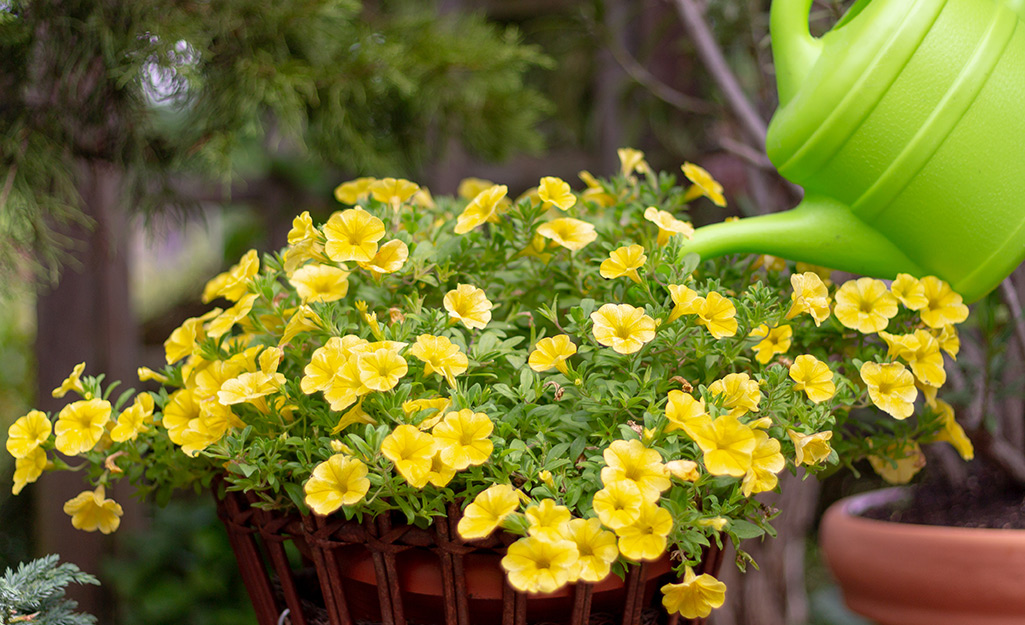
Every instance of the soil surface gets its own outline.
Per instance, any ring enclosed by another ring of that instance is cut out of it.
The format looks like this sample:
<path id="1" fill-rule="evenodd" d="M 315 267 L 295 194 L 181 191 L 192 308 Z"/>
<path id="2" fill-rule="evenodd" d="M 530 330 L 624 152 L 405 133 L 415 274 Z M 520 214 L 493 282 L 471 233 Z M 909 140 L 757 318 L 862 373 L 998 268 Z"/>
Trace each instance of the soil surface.
<path id="1" fill-rule="evenodd" d="M 996 472 L 981 469 L 970 475 L 963 486 L 954 486 L 943 480 L 925 481 L 913 487 L 913 497 L 911 501 L 868 510 L 864 513 L 866 517 L 897 522 L 958 527 L 994 528 L 999 529 L 1025 529 L 1025 489 L 1010 483 Z"/>

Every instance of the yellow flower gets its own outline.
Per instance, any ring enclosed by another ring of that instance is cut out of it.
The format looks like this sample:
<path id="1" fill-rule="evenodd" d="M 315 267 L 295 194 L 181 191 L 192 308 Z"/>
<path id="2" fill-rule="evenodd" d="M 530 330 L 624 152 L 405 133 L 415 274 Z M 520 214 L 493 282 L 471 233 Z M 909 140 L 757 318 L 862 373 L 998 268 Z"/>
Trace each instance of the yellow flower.
<path id="1" fill-rule="evenodd" d="M 673 523 L 671 514 L 665 509 L 652 502 L 645 502 L 641 506 L 638 518 L 632 523 L 615 530 L 619 538 L 618 546 L 620 553 L 626 557 L 636 561 L 648 561 L 657 560 L 665 554 L 668 534 L 672 531 Z"/>
<path id="2" fill-rule="evenodd" d="M 763 430 L 754 430 L 756 445 L 752 455 L 751 467 L 743 477 L 742 491 L 746 497 L 754 493 L 769 491 L 775 488 L 778 482 L 777 474 L 785 468 L 785 457 L 780 453 L 781 447 L 779 441 L 769 436 Z"/>
<path id="3" fill-rule="evenodd" d="M 288 282 L 293 286 L 304 304 L 312 302 L 330 302 L 339 300 L 347 294 L 349 285 L 348 280 L 349 272 L 334 266 L 316 263 L 306 265 L 294 272 Z"/>
<path id="4" fill-rule="evenodd" d="M 8 452 L 17 459 L 26 457 L 46 441 L 50 436 L 52 429 L 52 424 L 43 412 L 36 410 L 32 410 L 14 422 L 8 430 L 8 438 L 5 445 Z"/>
<path id="5" fill-rule="evenodd" d="M 478 494 L 470 504 L 464 509 L 462 518 L 458 522 L 457 531 L 462 538 L 468 540 L 487 537 L 500 525 L 502 521 L 517 509 L 520 499 L 518 493 L 509 484 L 495 484 Z"/>
<path id="6" fill-rule="evenodd" d="M 402 241 L 398 239 L 394 239 L 389 241 L 379 248 L 374 257 L 368 262 L 361 262 L 357 264 L 363 269 L 371 272 L 376 278 L 383 274 L 392 273 L 400 270 L 408 258 L 409 252 L 407 245 Z"/>
<path id="7" fill-rule="evenodd" d="M 752 264 L 753 269 L 764 267 L 767 271 L 780 272 L 786 269 L 786 260 L 777 256 L 767 255 L 759 255 Z"/>
<path id="8" fill-rule="evenodd" d="M 153 396 L 148 393 L 140 393 L 135 399 L 132 405 L 120 414 L 114 427 L 111 432 L 111 439 L 116 442 L 122 442 L 135 439 L 139 433 L 148 431 L 150 422 L 154 409 L 154 403 Z"/>
<path id="9" fill-rule="evenodd" d="M 355 423 L 359 423 L 375 425 L 376 421 L 367 413 L 362 409 L 362 397 L 353 407 L 341 416 L 339 420 L 331 431 L 332 435 L 338 434 L 349 426 Z M 332 410 L 336 410 L 333 404 Z"/>
<path id="10" fill-rule="evenodd" d="M 794 380 L 794 391 L 804 391 L 809 399 L 816 404 L 831 398 L 835 393 L 835 385 L 833 381 L 833 373 L 827 364 L 808 354 L 798 355 L 789 369 L 789 377 Z"/>
<path id="11" fill-rule="evenodd" d="M 722 407 L 729 410 L 729 415 L 739 417 L 749 412 L 757 412 L 761 397 L 760 389 L 758 381 L 751 379 L 747 373 L 730 373 L 709 385 L 708 390 L 709 394 L 714 396 L 723 395 Z"/>
<path id="12" fill-rule="evenodd" d="M 904 306 L 910 310 L 920 310 L 928 305 L 928 300 L 925 294 L 925 286 L 915 277 L 905 273 L 899 273 L 896 278 L 892 281 L 890 289 L 892 293 Z"/>
<path id="13" fill-rule="evenodd" d="M 172 364 L 194 353 L 196 349 L 196 343 L 204 337 L 202 325 L 204 321 L 202 317 L 194 317 L 186 320 L 170 334 L 164 343 L 166 364 Z"/>
<path id="14" fill-rule="evenodd" d="M 37 447 L 22 457 L 15 459 L 15 471 L 13 477 L 12 495 L 18 495 L 26 484 L 35 482 L 41 475 L 47 464 L 47 457 L 45 451 L 41 448 Z"/>
<path id="15" fill-rule="evenodd" d="M 440 488 L 447 486 L 456 473 L 454 468 L 444 463 L 441 459 L 440 453 L 436 452 L 432 458 L 431 467 L 427 475 L 427 481 L 433 485 Z"/>
<path id="16" fill-rule="evenodd" d="M 699 468 L 697 462 L 690 460 L 674 460 L 666 463 L 665 467 L 670 475 L 681 481 L 688 482 L 693 482 L 700 478 Z"/>
<path id="17" fill-rule="evenodd" d="M 665 475 L 665 471 L 661 456 L 658 451 L 645 447 L 642 442 L 636 439 L 614 441 L 602 453 L 607 466 L 601 469 L 601 480 L 605 486 L 622 481 L 630 481 L 636 485 L 645 501 L 657 501 L 662 493 L 671 486 L 671 482 Z"/>
<path id="18" fill-rule="evenodd" d="M 753 348 L 756 353 L 756 361 L 763 364 L 767 364 L 775 354 L 784 354 L 789 350 L 792 339 L 792 327 L 786 324 L 769 329 L 766 324 L 761 324 L 750 332 L 748 336 L 762 339 Z"/>
<path id="19" fill-rule="evenodd" d="M 457 189 L 457 195 L 462 198 L 467 200 L 471 200 L 484 191 L 497 185 L 489 180 L 473 177 L 468 177 L 461 180 Z"/>
<path id="20" fill-rule="evenodd" d="M 405 415 L 409 416 L 425 410 L 432 410 L 439 413 L 438 422 L 443 415 L 442 412 L 447 409 L 451 402 L 448 398 L 441 397 L 424 398 L 413 400 L 408 400 L 402 403 L 402 408 Z M 423 423 L 420 429 L 424 429 Z M 427 427 L 433 427 L 433 423 L 432 425 Z"/>
<path id="21" fill-rule="evenodd" d="M 914 402 L 917 397 L 917 390 L 914 384 L 914 376 L 905 366 L 899 363 L 880 364 L 873 362 L 865 362 L 860 369 L 860 376 L 867 386 L 871 400 L 877 407 L 894 417 L 901 420 L 906 418 L 914 412 Z"/>
<path id="22" fill-rule="evenodd" d="M 877 454 L 871 454 L 867 458 L 874 471 L 890 484 L 906 484 L 926 465 L 926 458 L 917 442 L 904 443 L 896 442 L 883 449 Z"/>
<path id="23" fill-rule="evenodd" d="M 547 247 L 548 243 L 544 237 L 536 233 L 528 245 L 517 256 L 531 257 L 539 259 L 542 263 L 548 263 L 553 255 L 545 251 Z"/>
<path id="24" fill-rule="evenodd" d="M 529 505 L 523 512 L 529 522 L 528 535 L 537 536 L 550 540 L 557 540 L 563 538 L 562 531 L 572 518 L 570 510 L 565 506 L 558 505 L 553 499 L 544 499 L 538 504 Z"/>
<path id="25" fill-rule="evenodd" d="M 654 338 L 656 326 L 654 319 L 648 316 L 642 308 L 636 308 L 628 304 L 609 304 L 604 305 L 597 311 L 591 313 L 590 317 L 593 323 L 593 334 L 598 343 L 610 347 L 618 353 L 623 354 L 635 353 Z"/>
<path id="26" fill-rule="evenodd" d="M 424 334 L 418 336 L 417 341 L 410 349 L 410 353 L 415 357 L 424 362 L 424 372 L 426 376 L 436 372 L 444 377 L 451 387 L 455 386 L 455 377 L 465 372 L 468 367 L 468 358 L 460 349 L 458 345 L 452 343 L 447 337 Z"/>
<path id="27" fill-rule="evenodd" d="M 258 400 L 277 391 L 284 383 L 285 379 L 282 374 L 271 374 L 261 371 L 243 373 L 234 378 L 225 381 L 218 392 L 217 397 L 220 404 L 227 406 L 243 403 L 254 403 Z"/>
<path id="28" fill-rule="evenodd" d="M 896 315 L 898 308 L 897 298 L 892 295 L 881 280 L 864 277 L 846 282 L 835 293 L 834 314 L 842 325 L 866 334 L 875 333 L 885 329 L 890 319 Z"/>
<path id="29" fill-rule="evenodd" d="M 486 222 L 495 220 L 497 211 L 508 190 L 506 185 L 494 185 L 478 193 L 457 218 L 457 223 L 454 231 L 458 234 L 464 234 L 470 231 Z"/>
<path id="30" fill-rule="evenodd" d="M 808 272 L 791 274 L 790 279 L 793 290 L 792 297 L 792 304 L 785 317 L 787 319 L 791 319 L 800 313 L 807 313 L 811 315 L 817 326 L 827 319 L 830 313 L 828 290 L 818 273 Z"/>
<path id="31" fill-rule="evenodd" d="M 681 167 L 684 174 L 694 185 L 686 191 L 684 199 L 687 201 L 694 199 L 703 195 L 707 197 L 716 205 L 722 207 L 726 207 L 726 201 L 723 195 L 723 187 L 706 170 L 699 166 L 689 162 L 685 162 Z"/>
<path id="32" fill-rule="evenodd" d="M 113 500 L 105 498 L 105 491 L 103 486 L 98 486 L 95 491 L 84 491 L 64 504 L 63 511 L 72 517 L 72 525 L 77 529 L 92 532 L 98 529 L 104 534 L 110 534 L 118 529 L 123 512 L 122 507 Z"/>
<path id="33" fill-rule="evenodd" d="M 725 475 L 741 478 L 750 470 L 753 459 L 753 453 L 757 445 L 754 431 L 751 427 L 740 422 L 736 416 L 724 415 L 713 420 L 709 417 L 694 419 L 685 424 L 684 430 L 697 444 L 703 453 L 703 461 L 708 472 L 714 475 Z"/>
<path id="34" fill-rule="evenodd" d="M 422 488 L 426 485 L 428 474 L 431 470 L 435 447 L 435 440 L 430 434 L 422 432 L 415 426 L 405 424 L 397 426 L 382 442 L 380 451 L 384 456 L 393 462 L 398 472 L 405 478 L 408 483 L 416 488 Z"/>
<path id="35" fill-rule="evenodd" d="M 404 358 L 395 350 L 384 345 L 373 350 L 360 353 L 357 359 L 357 367 L 359 371 L 360 380 L 367 388 L 377 391 L 386 391 L 395 387 L 401 377 L 407 373 L 408 366 Z"/>
<path id="36" fill-rule="evenodd" d="M 920 329 L 909 335 L 896 335 L 880 334 L 887 342 L 890 349 L 890 354 L 901 358 L 909 364 L 914 375 L 922 384 L 939 388 L 946 382 L 946 374 L 939 341 L 930 333 Z"/>
<path id="37" fill-rule="evenodd" d="M 946 325 L 939 329 L 933 329 L 932 332 L 940 344 L 941 349 L 949 354 L 955 361 L 960 348 L 960 341 L 956 329 L 951 325 Z"/>
<path id="38" fill-rule="evenodd" d="M 715 339 L 734 336 L 738 327 L 738 323 L 736 319 L 736 308 L 732 302 L 717 292 L 713 291 L 703 298 L 695 298 L 694 303 L 698 323 L 704 326 Z"/>
<path id="39" fill-rule="evenodd" d="M 163 410 L 162 425 L 168 432 L 168 436 L 173 443 L 180 446 L 184 444 L 184 434 L 190 422 L 198 420 L 200 408 L 192 390 L 186 388 L 176 391 L 170 395 L 168 401 Z"/>
<path id="40" fill-rule="evenodd" d="M 362 177 L 354 180 L 343 183 L 334 189 L 334 194 L 336 199 L 341 203 L 352 205 L 356 204 L 359 200 L 368 197 L 370 191 L 370 187 L 377 179 L 369 177 Z"/>
<path id="41" fill-rule="evenodd" d="M 529 356 L 528 363 L 531 369 L 540 373 L 548 370 L 554 367 L 564 375 L 568 375 L 568 369 L 565 361 L 571 356 L 577 352 L 577 348 L 568 335 L 561 334 L 540 339 Z"/>
<path id="42" fill-rule="evenodd" d="M 370 185 L 368 189 L 372 197 L 376 200 L 383 203 L 390 204 L 394 211 L 398 211 L 401 205 L 413 197 L 420 188 L 417 184 L 405 179 L 385 178 L 373 181 Z"/>
<path id="43" fill-rule="evenodd" d="M 611 279 L 626 276 L 638 284 L 641 280 L 637 270 L 645 264 L 647 258 L 641 245 L 631 245 L 618 248 L 610 253 L 609 257 L 600 264 L 600 275 L 607 279 Z"/>
<path id="44" fill-rule="evenodd" d="M 592 202 L 601 207 L 608 207 L 613 205 L 617 202 L 617 198 L 606 191 L 602 184 L 591 174 L 584 169 L 578 173 L 579 178 L 584 182 L 587 187 L 581 195 L 581 199 Z"/>
<path id="45" fill-rule="evenodd" d="M 206 284 L 202 297 L 203 303 L 207 303 L 219 297 L 235 302 L 248 292 L 248 284 L 259 271 L 260 264 L 258 253 L 254 248 L 243 255 L 239 262 L 227 271 L 214 277 Z"/>
<path id="46" fill-rule="evenodd" d="M 667 287 L 670 292 L 674 307 L 668 318 L 668 322 L 672 322 L 684 314 L 696 314 L 698 311 L 698 306 L 704 304 L 704 299 L 699 297 L 695 291 L 684 285 L 675 285 L 671 284 Z"/>
<path id="47" fill-rule="evenodd" d="M 560 178 L 548 176 L 541 178 L 538 190 L 538 195 L 542 201 L 553 205 L 565 212 L 577 202 L 577 198 L 572 192 L 569 184 Z"/>
<path id="48" fill-rule="evenodd" d="M 669 390 L 668 395 L 668 400 L 665 411 L 669 424 L 666 428 L 667 432 L 685 428 L 686 424 L 695 419 L 699 419 L 707 416 L 705 404 L 703 399 L 697 399 L 690 394 L 679 390 Z"/>
<path id="49" fill-rule="evenodd" d="M 795 464 L 799 465 L 803 464 L 814 465 L 827 459 L 832 451 L 829 441 L 832 437 L 832 431 L 827 431 L 806 435 L 791 429 L 787 429 L 787 433 L 795 447 Z"/>
<path id="50" fill-rule="evenodd" d="M 330 259 L 336 262 L 367 262 L 373 260 L 378 248 L 377 242 L 385 236 L 385 229 L 382 221 L 361 208 L 357 207 L 334 213 L 330 217 L 322 229 L 326 238 L 325 252 Z"/>
<path id="51" fill-rule="evenodd" d="M 954 410 L 950 404 L 942 400 L 936 400 L 934 408 L 940 413 L 943 426 L 936 434 L 934 440 L 949 442 L 964 460 L 972 460 L 974 456 L 973 444 L 955 418 Z"/>
<path id="52" fill-rule="evenodd" d="M 466 284 L 459 284 L 456 289 L 446 293 L 443 304 L 451 319 L 462 322 L 466 327 L 473 329 L 483 329 L 491 320 L 491 310 L 493 306 L 482 289 Z"/>
<path id="53" fill-rule="evenodd" d="M 304 262 L 315 259 L 323 254 L 323 246 L 319 240 L 319 232 L 313 224 L 312 218 L 307 210 L 293 219 L 292 228 L 287 235 L 287 241 L 289 246 L 284 253 L 284 269 L 289 276 Z"/>
<path id="54" fill-rule="evenodd" d="M 663 605 L 670 614 L 677 613 L 684 619 L 706 618 L 710 614 L 711 610 L 722 606 L 725 599 L 726 585 L 709 574 L 696 575 L 691 568 L 687 565 L 682 583 L 676 584 L 667 584 L 661 588 Z"/>
<path id="55" fill-rule="evenodd" d="M 563 527 L 562 536 L 575 544 L 578 554 L 578 576 L 580 580 L 592 583 L 599 582 L 609 575 L 611 571 L 611 565 L 618 558 L 619 552 L 615 534 L 603 529 L 600 520 L 596 518 L 583 519 L 577 518 L 568 521 Z"/>
<path id="56" fill-rule="evenodd" d="M 147 367 L 139 367 L 137 370 L 137 376 L 140 382 L 151 381 L 155 381 L 165 385 L 169 380 L 166 376 Z"/>
<path id="57" fill-rule="evenodd" d="M 651 169 L 646 162 L 644 152 L 633 148 L 621 148 L 616 151 L 621 164 L 621 175 L 625 177 L 636 171 L 643 174 Z"/>
<path id="58" fill-rule="evenodd" d="M 352 354 L 352 350 L 359 345 L 364 345 L 368 342 L 354 335 L 348 335 L 344 337 L 332 337 L 321 347 L 314 350 L 310 362 L 304 369 L 305 374 L 300 383 L 301 390 L 307 394 L 312 394 L 318 391 L 324 391 L 332 385 L 336 376 L 341 370 Z"/>
<path id="59" fill-rule="evenodd" d="M 443 419 L 432 431 L 437 449 L 441 459 L 445 464 L 457 470 L 462 470 L 470 466 L 481 465 L 487 460 L 493 449 L 493 444 L 489 439 L 493 429 L 493 424 L 486 414 L 468 409 L 463 409 L 459 411 L 447 413 Z"/>
<path id="60" fill-rule="evenodd" d="M 559 245 L 572 251 L 578 251 L 597 238 L 597 234 L 593 225 L 583 221 L 571 218 L 559 218 L 545 223 L 538 227 L 537 233 L 544 237 L 553 241 Z"/>
<path id="61" fill-rule="evenodd" d="M 279 347 L 290 343 L 297 335 L 301 333 L 319 329 L 325 324 L 317 313 L 308 304 L 303 304 L 295 309 L 289 318 L 278 344 Z"/>
<path id="62" fill-rule="evenodd" d="M 639 517 L 641 506 L 646 502 L 635 482 L 628 480 L 621 480 L 606 484 L 603 489 L 596 492 L 592 500 L 592 507 L 603 525 L 613 530 L 617 530 L 636 521 Z"/>
<path id="63" fill-rule="evenodd" d="M 254 294 L 247 294 L 241 298 L 231 307 L 220 314 L 209 322 L 205 328 L 207 337 L 218 338 L 229 331 L 250 313 L 255 302 L 258 296 Z"/>
<path id="64" fill-rule="evenodd" d="M 921 283 L 924 289 L 927 304 L 918 311 L 922 319 L 930 328 L 940 328 L 965 321 L 968 315 L 968 308 L 963 303 L 961 295 L 953 291 L 947 283 L 933 276 L 927 276 L 921 279 Z"/>
<path id="65" fill-rule="evenodd" d="M 329 402 L 332 411 L 341 411 L 349 407 L 361 397 L 372 392 L 362 381 L 362 373 L 360 369 L 358 355 L 354 354 L 345 359 L 340 369 L 335 371 L 323 393 L 325 400 Z"/>
<path id="66" fill-rule="evenodd" d="M 60 452 L 71 456 L 90 451 L 99 441 L 110 418 L 112 408 L 110 402 L 100 399 L 93 399 L 74 402 L 64 407 L 60 412 L 54 428 L 56 435 L 55 446 Z"/>
<path id="67" fill-rule="evenodd" d="M 85 366 L 84 361 L 74 366 L 73 370 L 66 379 L 62 382 L 60 386 L 52 391 L 52 397 L 57 398 L 63 398 L 68 391 L 73 391 L 82 396 L 86 394 L 80 378 Z"/>
<path id="68" fill-rule="evenodd" d="M 352 505 L 361 501 L 369 490 L 370 482 L 367 478 L 367 468 L 364 463 L 343 453 L 333 454 L 328 460 L 316 465 L 311 476 L 304 486 L 305 502 L 316 514 L 327 516 L 344 505 Z"/>
<path id="69" fill-rule="evenodd" d="M 506 555 L 502 558 L 501 563 L 506 572 L 509 584 L 519 591 L 533 593 L 552 593 L 570 581 L 576 572 L 578 556 L 575 544 L 568 540 L 548 540 L 534 536 L 522 537 L 508 547 Z"/>
<path id="70" fill-rule="evenodd" d="M 694 229 L 690 223 L 677 219 L 670 213 L 659 209 L 653 206 L 649 206 L 645 211 L 644 216 L 645 219 L 657 225 L 659 231 L 656 244 L 660 247 L 667 244 L 671 236 L 678 234 L 682 234 L 685 238 L 690 239 L 693 237 Z"/>

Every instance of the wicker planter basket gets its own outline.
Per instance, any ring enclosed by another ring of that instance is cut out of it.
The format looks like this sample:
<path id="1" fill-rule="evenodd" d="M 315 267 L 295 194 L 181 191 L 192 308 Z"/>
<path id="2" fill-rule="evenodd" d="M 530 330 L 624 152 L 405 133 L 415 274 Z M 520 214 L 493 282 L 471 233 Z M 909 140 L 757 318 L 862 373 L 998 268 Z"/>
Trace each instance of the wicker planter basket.
<path id="1" fill-rule="evenodd" d="M 341 518 L 291 515 L 285 516 L 252 507 L 252 499 L 243 493 L 229 492 L 217 502 L 219 516 L 225 526 L 260 625 L 363 625 L 375 622 L 390 625 L 514 625 L 566 623 L 572 625 L 646 625 L 650 623 L 681 625 L 689 621 L 665 614 L 660 605 L 660 586 L 678 580 L 672 575 L 668 555 L 662 560 L 630 567 L 624 581 L 613 575 L 598 584 L 576 583 L 550 595 L 527 595 L 509 586 L 498 563 L 514 536 L 501 534 L 484 541 L 463 542 L 455 532 L 460 510 L 453 505 L 448 516 L 426 529 L 400 524 L 384 516 L 359 523 Z M 720 550 L 707 552 L 703 572 L 716 573 L 723 559 Z M 699 625 L 704 619 L 689 622 Z"/>

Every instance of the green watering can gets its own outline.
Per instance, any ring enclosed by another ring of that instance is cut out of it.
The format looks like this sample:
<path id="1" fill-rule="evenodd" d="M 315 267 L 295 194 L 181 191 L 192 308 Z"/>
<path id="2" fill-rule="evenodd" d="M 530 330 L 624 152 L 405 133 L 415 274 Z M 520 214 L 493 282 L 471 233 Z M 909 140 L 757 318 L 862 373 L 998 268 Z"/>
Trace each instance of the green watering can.
<path id="1" fill-rule="evenodd" d="M 898 272 L 939 276 L 972 303 L 994 288 L 1025 259 L 1025 22 L 1025 0 L 858 0 L 828 34 L 816 39 L 809 33 L 808 20 L 812 0 L 773 0 L 770 23 L 780 105 L 768 129 L 767 154 L 782 175 L 805 188 L 805 199 L 793 210 L 698 228 L 687 249 L 706 257 L 743 252 L 768 254 L 880 278 L 894 278 Z"/>

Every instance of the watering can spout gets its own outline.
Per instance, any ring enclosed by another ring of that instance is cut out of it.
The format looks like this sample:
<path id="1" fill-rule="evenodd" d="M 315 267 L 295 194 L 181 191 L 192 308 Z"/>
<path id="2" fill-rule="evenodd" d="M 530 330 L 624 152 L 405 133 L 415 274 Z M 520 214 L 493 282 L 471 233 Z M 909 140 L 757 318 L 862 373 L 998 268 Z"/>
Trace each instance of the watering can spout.
<path id="1" fill-rule="evenodd" d="M 813 0 L 773 0 L 770 11 L 771 46 L 775 65 L 780 106 L 785 105 L 797 91 L 822 53 L 823 46 L 822 41 L 812 36 L 809 29 L 809 14 Z"/>
<path id="2" fill-rule="evenodd" d="M 884 236 L 859 219 L 843 204 L 823 196 L 807 196 L 797 207 L 788 211 L 714 224 L 697 229 L 691 241 L 687 243 L 686 250 L 707 258 L 734 253 L 752 253 L 772 255 L 859 274 L 893 278 L 899 273 L 907 273 L 918 276 L 925 274 L 920 266 L 905 255 L 903 251 Z"/>

